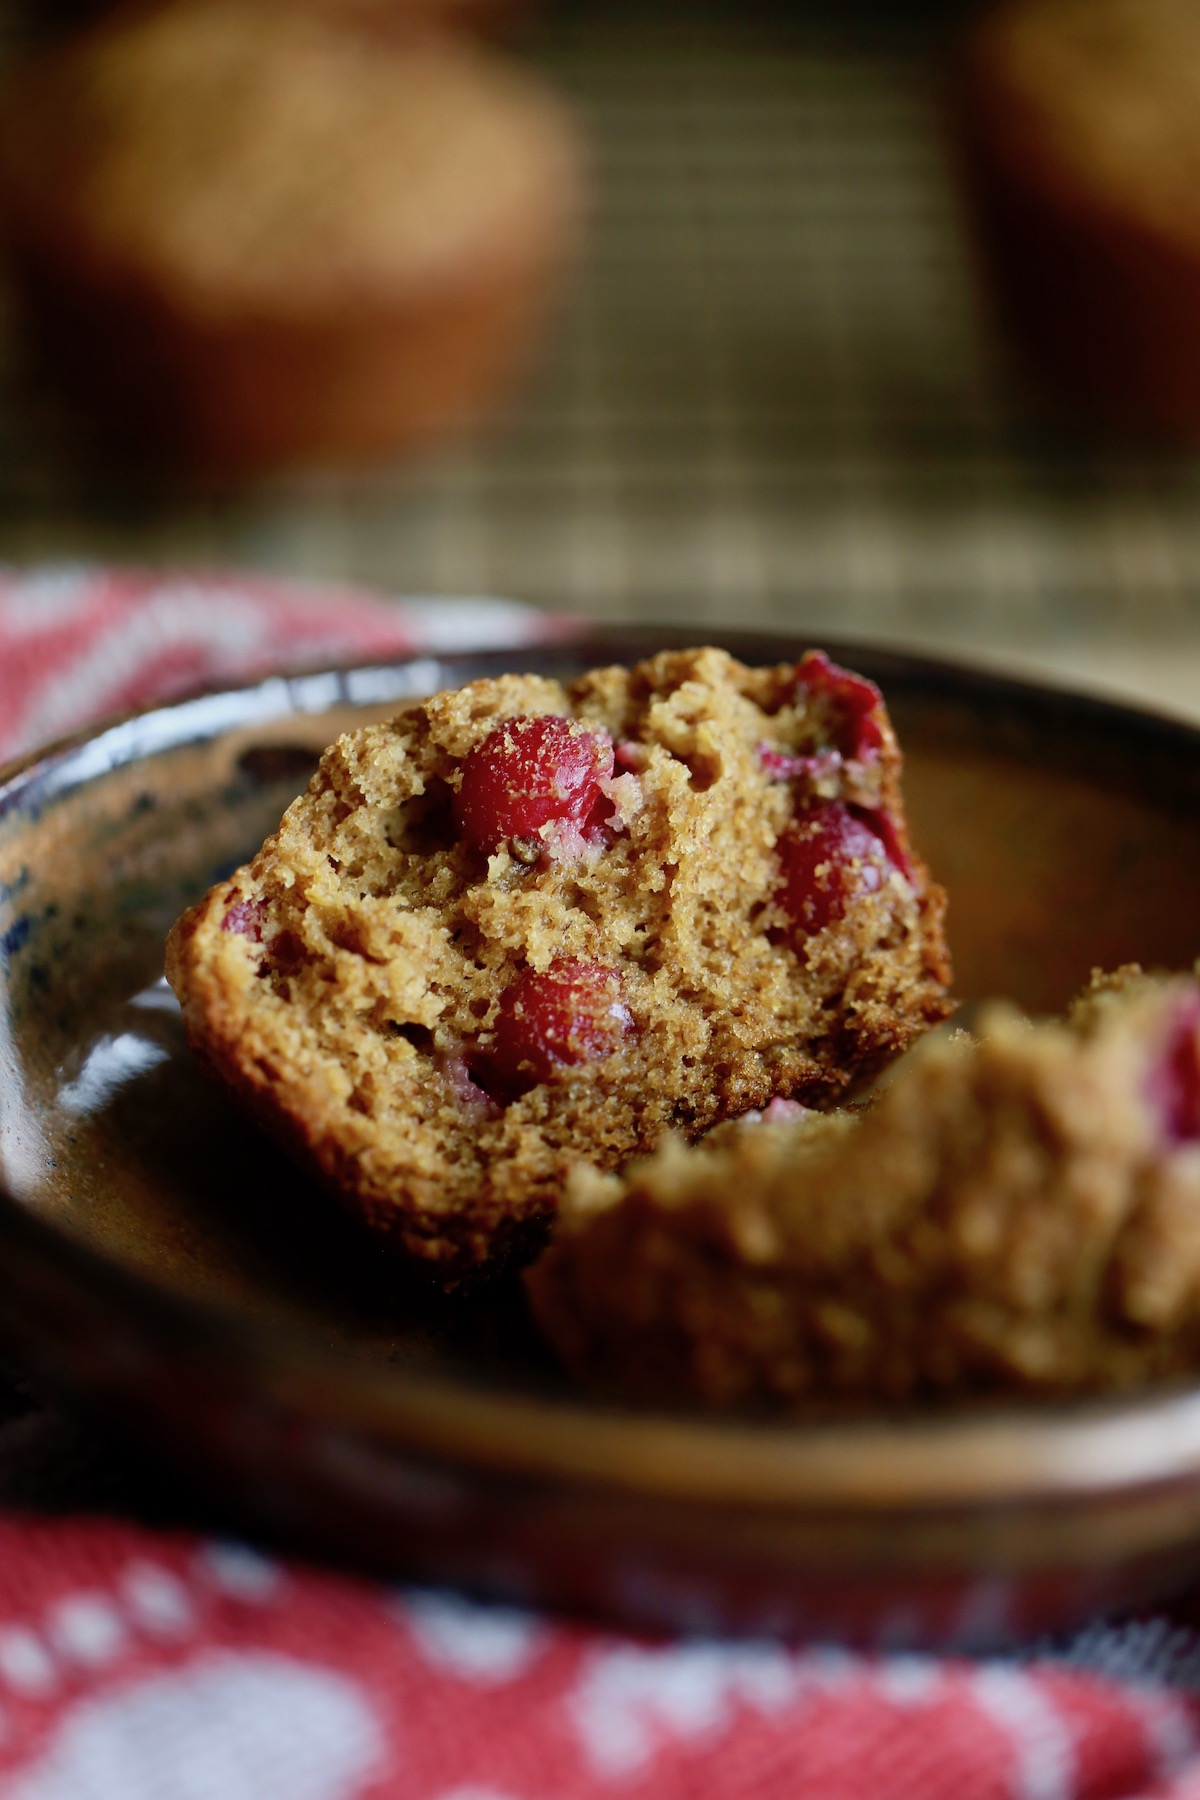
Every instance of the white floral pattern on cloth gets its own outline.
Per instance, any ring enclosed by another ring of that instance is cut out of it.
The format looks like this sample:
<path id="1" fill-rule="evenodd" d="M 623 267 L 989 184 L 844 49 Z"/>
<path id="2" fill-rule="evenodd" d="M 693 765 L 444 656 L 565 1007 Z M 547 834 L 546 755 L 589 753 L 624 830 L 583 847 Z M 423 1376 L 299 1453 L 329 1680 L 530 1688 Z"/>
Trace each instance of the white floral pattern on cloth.
<path id="1" fill-rule="evenodd" d="M 389 1589 L 270 1559 L 249 1547 L 93 1519 L 0 1517 L 0 1798 L 12 1800 L 548 1800 L 876 1800 L 1200 1800 L 1200 1634 L 1166 1615 L 1091 1627 L 1069 1644 L 1019 1660 L 981 1662 L 691 1638 L 671 1642 L 622 1636 L 435 1591 Z M 0 755 L 160 695 L 286 663 L 537 640 L 570 627 L 519 607 L 484 602 L 387 604 L 356 593 L 304 592 L 241 577 L 165 578 L 87 570 L 0 576 Z"/>
<path id="2" fill-rule="evenodd" d="M 267 1558 L 245 1547 L 92 1519 L 41 1521 L 0 1519 L 0 1794 L 7 1800 L 245 1800 L 275 1793 L 293 1800 L 707 1800 L 865 1800 L 1135 1800 L 1191 1800 L 1200 1794 L 1200 1695 L 1134 1674 L 1121 1681 L 1045 1656 L 1026 1663 L 862 1654 L 710 1639 L 659 1641 L 617 1635 L 441 1593 L 388 1588 Z"/>

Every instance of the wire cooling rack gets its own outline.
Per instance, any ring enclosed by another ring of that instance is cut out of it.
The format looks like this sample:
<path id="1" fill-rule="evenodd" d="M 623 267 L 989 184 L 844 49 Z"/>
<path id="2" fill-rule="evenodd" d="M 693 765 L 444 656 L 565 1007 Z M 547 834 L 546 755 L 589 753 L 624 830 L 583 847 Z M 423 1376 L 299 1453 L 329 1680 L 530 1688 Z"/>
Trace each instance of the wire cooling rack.
<path id="1" fill-rule="evenodd" d="M 170 496 L 86 461 L 47 387 L 7 332 L 0 369 L 0 559 L 87 556 L 232 562 L 419 593 L 505 593 L 604 616 L 786 624 L 980 652 L 1080 671 L 1200 707 L 1200 464 L 1085 442 L 1052 419 L 1008 359 L 975 289 L 938 109 L 944 51 L 957 26 L 955 5 L 688 0 L 549 0 L 524 50 L 575 98 L 592 144 L 597 196 L 590 252 L 538 376 L 511 413 L 470 449 L 365 476 L 294 479 L 238 495 Z"/>

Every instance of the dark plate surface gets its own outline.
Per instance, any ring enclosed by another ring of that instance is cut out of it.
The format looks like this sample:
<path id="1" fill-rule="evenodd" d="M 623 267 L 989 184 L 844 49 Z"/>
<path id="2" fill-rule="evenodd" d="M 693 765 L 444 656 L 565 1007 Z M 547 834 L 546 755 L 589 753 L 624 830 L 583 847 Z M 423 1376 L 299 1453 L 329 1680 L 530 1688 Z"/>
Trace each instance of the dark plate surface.
<path id="1" fill-rule="evenodd" d="M 0 780 L 0 1304 L 41 1371 L 163 1445 L 246 1522 L 381 1569 L 410 1570 L 627 1618 L 927 1644 L 1001 1642 L 1168 1589 L 1200 1571 L 1200 1388 L 1062 1409 L 963 1410 L 796 1423 L 603 1409 L 572 1393 L 539 1352 L 512 1282 L 461 1298 L 436 1297 L 342 1219 L 198 1072 L 160 975 L 164 932 L 183 906 L 256 848 L 335 731 L 417 694 L 511 666 L 564 674 L 688 640 L 653 629 L 540 650 L 435 658 L 276 680 L 155 710 L 33 757 Z M 844 657 L 883 684 L 906 751 L 913 838 L 951 892 L 951 935 L 964 999 L 1006 994 L 1039 1011 L 1059 1007 L 1095 964 L 1189 965 L 1200 937 L 1200 732 L 1121 708 L 855 646 Z M 722 636 L 747 661 L 795 659 L 800 639 Z"/>

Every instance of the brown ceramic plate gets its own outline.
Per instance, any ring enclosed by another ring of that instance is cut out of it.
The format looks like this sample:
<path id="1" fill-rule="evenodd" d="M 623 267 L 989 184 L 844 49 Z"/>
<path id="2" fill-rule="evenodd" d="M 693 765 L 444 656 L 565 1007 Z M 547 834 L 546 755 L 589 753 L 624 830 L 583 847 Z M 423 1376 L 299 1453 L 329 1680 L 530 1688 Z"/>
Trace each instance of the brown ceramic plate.
<path id="1" fill-rule="evenodd" d="M 637 1620 L 928 1644 L 1001 1642 L 1170 1589 L 1200 1571 L 1200 1387 L 1072 1408 L 914 1412 L 800 1424 L 604 1409 L 572 1392 L 540 1355 L 512 1284 L 464 1299 L 436 1298 L 393 1265 L 259 1137 L 193 1065 L 160 972 L 164 934 L 181 907 L 256 848 L 335 731 L 419 693 L 512 666 L 568 675 L 597 662 L 633 659 L 684 636 L 657 630 L 604 636 L 553 649 L 427 659 L 277 680 L 164 707 L 54 747 L 0 776 L 0 1306 L 40 1371 L 164 1446 L 244 1521 L 354 1560 Z M 884 685 L 906 750 L 914 838 L 950 890 L 953 940 L 964 998 L 1005 992 L 1037 1010 L 1058 1007 L 1095 963 L 1189 964 L 1200 941 L 1200 732 L 1110 705 L 855 646 L 842 654 Z M 725 636 L 746 660 L 795 659 L 801 639 Z"/>

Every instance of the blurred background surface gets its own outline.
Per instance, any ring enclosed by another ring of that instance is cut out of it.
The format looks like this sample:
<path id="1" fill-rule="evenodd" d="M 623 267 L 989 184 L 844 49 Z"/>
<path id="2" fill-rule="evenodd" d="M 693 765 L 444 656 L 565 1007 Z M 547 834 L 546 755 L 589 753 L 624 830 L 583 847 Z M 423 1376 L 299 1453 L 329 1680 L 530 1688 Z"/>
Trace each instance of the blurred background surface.
<path id="1" fill-rule="evenodd" d="M 588 253 L 534 377 L 513 406 L 472 443 L 364 474 L 281 476 L 248 487 L 181 490 L 86 451 L 69 413 L 8 324 L 0 332 L 0 561 L 95 559 L 152 565 L 227 564 L 320 580 L 353 580 L 393 594 L 504 594 L 600 617 L 716 624 L 765 624 L 981 656 L 1200 711 L 1200 463 L 1193 455 L 1084 434 L 1062 422 L 1016 365 L 977 288 L 942 122 L 943 59 L 967 13 L 957 4 L 736 0 L 545 0 L 518 46 L 576 104 L 591 143 L 596 193 Z M 4 33 L 10 53 L 23 29 L 11 2 Z"/>

